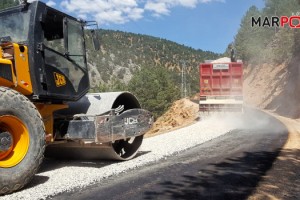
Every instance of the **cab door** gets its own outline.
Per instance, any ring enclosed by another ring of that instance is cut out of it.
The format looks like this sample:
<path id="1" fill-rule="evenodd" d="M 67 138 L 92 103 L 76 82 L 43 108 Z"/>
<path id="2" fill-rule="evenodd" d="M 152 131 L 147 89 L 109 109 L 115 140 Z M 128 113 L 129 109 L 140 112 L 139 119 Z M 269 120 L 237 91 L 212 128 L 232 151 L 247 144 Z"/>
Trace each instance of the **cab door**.
<path id="1" fill-rule="evenodd" d="M 44 49 L 45 73 L 47 92 L 47 96 L 50 97 L 61 100 L 76 100 L 82 96 L 88 91 L 89 87 L 88 71 L 87 71 L 84 35 L 83 24 L 75 19 L 69 18 L 59 13 L 48 11 L 43 28 L 44 34 L 44 39 L 43 43 Z"/>

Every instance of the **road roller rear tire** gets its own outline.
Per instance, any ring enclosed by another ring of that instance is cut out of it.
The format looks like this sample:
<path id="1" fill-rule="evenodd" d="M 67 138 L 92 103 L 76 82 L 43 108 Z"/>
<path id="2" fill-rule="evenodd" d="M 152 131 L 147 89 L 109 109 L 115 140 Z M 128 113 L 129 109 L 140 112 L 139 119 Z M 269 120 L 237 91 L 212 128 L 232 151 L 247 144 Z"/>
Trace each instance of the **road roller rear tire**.
<path id="1" fill-rule="evenodd" d="M 42 162 L 45 148 L 45 131 L 42 119 L 38 111 L 32 102 L 23 95 L 11 89 L 3 87 L 0 87 L 0 132 L 2 139 L 0 137 L 0 195 L 8 194 L 20 189 L 26 185 L 34 176 Z"/>

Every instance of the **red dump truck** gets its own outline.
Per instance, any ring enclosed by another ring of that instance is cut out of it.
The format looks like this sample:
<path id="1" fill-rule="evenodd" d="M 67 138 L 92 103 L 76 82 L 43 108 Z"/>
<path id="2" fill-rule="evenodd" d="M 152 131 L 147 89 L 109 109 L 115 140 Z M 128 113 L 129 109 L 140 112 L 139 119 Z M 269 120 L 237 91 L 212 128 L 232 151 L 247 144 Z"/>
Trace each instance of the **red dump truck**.
<path id="1" fill-rule="evenodd" d="M 200 112 L 243 112 L 243 65 L 242 61 L 231 62 L 230 58 L 226 59 L 222 58 L 214 61 L 205 61 L 205 63 L 200 64 L 199 72 L 200 74 L 200 95 L 199 108 Z"/>

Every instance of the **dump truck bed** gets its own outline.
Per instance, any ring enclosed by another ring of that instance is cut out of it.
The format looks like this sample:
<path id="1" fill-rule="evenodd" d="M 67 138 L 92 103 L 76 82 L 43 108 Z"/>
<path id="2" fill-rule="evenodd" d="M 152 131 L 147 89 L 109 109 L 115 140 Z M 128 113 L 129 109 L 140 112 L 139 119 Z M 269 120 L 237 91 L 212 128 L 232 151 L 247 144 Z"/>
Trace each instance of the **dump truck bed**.
<path id="1" fill-rule="evenodd" d="M 224 111 L 228 112 L 233 111 L 242 111 L 243 105 L 243 62 L 233 62 L 219 63 L 209 62 L 200 64 L 199 72 L 200 74 L 200 93 L 199 110 L 203 112 L 220 111 Z"/>

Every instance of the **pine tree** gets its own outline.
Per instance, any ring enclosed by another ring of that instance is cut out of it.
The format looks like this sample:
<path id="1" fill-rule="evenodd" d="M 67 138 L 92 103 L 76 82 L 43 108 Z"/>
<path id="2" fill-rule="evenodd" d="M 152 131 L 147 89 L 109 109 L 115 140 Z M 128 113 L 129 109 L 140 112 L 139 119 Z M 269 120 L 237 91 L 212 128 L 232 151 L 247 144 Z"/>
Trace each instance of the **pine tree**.
<path id="1" fill-rule="evenodd" d="M 18 5 L 19 3 L 19 1 L 17 0 L 1 0 L 0 3 L 0 10 L 3 9 Z"/>
<path id="2" fill-rule="evenodd" d="M 157 117 L 164 113 L 169 107 L 172 103 L 180 97 L 180 89 L 176 85 L 173 79 L 171 73 L 167 69 L 160 67 L 144 67 L 139 71 L 137 72 L 131 80 L 128 85 L 128 90 L 133 92 L 138 98 L 144 108 L 153 112 L 154 116 Z"/>

